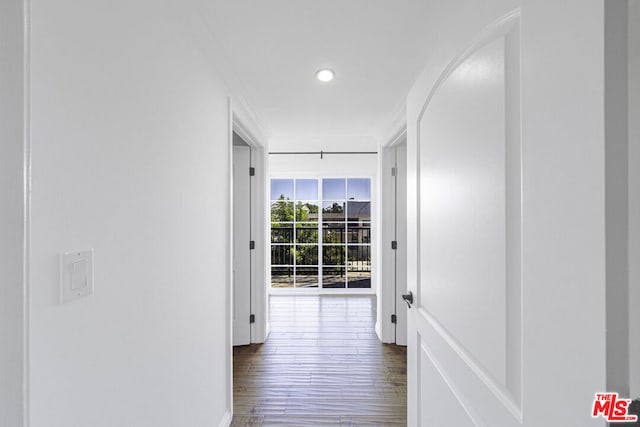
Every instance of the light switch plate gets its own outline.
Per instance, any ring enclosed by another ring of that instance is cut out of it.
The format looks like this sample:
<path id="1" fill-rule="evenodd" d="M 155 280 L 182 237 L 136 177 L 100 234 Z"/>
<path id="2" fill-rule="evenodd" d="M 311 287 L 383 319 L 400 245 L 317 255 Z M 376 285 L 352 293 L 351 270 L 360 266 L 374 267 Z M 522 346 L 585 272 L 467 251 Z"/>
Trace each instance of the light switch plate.
<path id="1" fill-rule="evenodd" d="M 93 249 L 71 252 L 61 254 L 60 259 L 60 303 L 64 303 L 93 294 Z"/>

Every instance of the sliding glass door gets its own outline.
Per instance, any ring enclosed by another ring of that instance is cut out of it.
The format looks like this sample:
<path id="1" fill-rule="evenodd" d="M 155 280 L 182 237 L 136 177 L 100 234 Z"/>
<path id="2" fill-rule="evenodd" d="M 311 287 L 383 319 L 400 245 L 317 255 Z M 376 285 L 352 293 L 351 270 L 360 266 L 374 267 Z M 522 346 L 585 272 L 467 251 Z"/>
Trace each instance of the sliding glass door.
<path id="1" fill-rule="evenodd" d="M 271 287 L 276 288 L 321 288 L 330 289 L 371 288 L 371 183 L 369 178 L 326 178 L 322 179 L 271 179 Z"/>

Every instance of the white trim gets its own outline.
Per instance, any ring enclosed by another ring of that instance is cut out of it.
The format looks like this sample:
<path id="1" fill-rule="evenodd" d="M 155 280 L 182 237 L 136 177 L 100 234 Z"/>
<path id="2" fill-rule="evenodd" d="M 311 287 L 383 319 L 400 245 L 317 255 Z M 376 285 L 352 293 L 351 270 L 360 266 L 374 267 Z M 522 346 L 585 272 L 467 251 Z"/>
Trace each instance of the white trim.
<path id="1" fill-rule="evenodd" d="M 378 319 L 376 321 L 374 329 L 376 334 L 378 338 L 381 342 L 386 343 L 386 342 L 384 339 L 381 329 L 381 324 L 380 315 L 378 315 Z"/>
<path id="2" fill-rule="evenodd" d="M 376 295 L 375 289 L 369 288 L 271 288 L 269 294 L 272 295 L 324 295 L 322 296 L 331 295 L 339 296 L 348 295 Z"/>
<path id="3" fill-rule="evenodd" d="M 403 98 L 401 102 L 396 106 L 391 116 L 387 126 L 381 130 L 380 135 L 381 148 L 383 148 L 392 146 L 402 134 L 406 132 L 407 124 L 407 110 L 406 99 Z"/>
<path id="4" fill-rule="evenodd" d="M 498 382 L 491 374 L 486 371 L 474 357 L 469 354 L 457 340 L 425 309 L 421 307 L 418 310 L 427 321 L 433 329 L 454 352 L 467 366 L 495 397 L 511 414 L 518 422 L 523 423 L 523 415 L 519 404 L 509 390 Z M 429 356 L 432 360 L 435 358 Z"/>
<path id="5" fill-rule="evenodd" d="M 640 266 L 635 262 L 630 261 L 639 259 L 640 251 L 640 125 L 637 120 L 640 110 L 640 0 L 630 0 L 628 6 L 628 85 L 629 106 L 628 117 L 628 157 L 629 161 L 628 165 L 629 239 L 629 322 L 630 370 L 629 374 L 630 398 L 640 398 L 640 334 Z"/>
<path id="6" fill-rule="evenodd" d="M 431 352 L 424 339 L 420 339 L 420 349 L 425 353 L 436 370 L 464 411 L 475 426 L 481 427 L 486 425 L 480 418 L 478 415 L 469 404 L 466 398 L 464 397 L 456 383 L 448 376 L 441 362 Z"/>
<path id="7" fill-rule="evenodd" d="M 402 143 L 406 142 L 407 137 L 407 133 L 406 124 L 405 127 L 399 130 L 398 134 L 393 138 L 386 144 L 382 147 L 385 148 L 392 148 L 402 144 Z"/>
<path id="8" fill-rule="evenodd" d="M 233 112 L 234 116 L 234 124 L 241 124 L 242 132 L 241 136 L 248 137 L 249 140 L 244 139 L 250 143 L 255 143 L 261 146 L 266 146 L 265 141 L 268 141 L 271 135 L 270 131 L 264 126 L 255 112 L 248 104 L 243 96 L 239 95 L 234 89 L 232 98 L 234 108 Z"/>
<path id="9" fill-rule="evenodd" d="M 223 416 L 219 424 L 219 427 L 228 427 L 230 426 L 233 419 L 233 417 L 230 411 L 228 409 Z"/>
<path id="10" fill-rule="evenodd" d="M 236 110 L 232 110 L 233 123 L 233 131 L 237 133 L 245 142 L 253 148 L 265 147 L 264 140 L 260 136 L 256 137 L 254 132 L 250 130 L 256 126 L 250 126 L 251 121 L 247 121 L 245 118 L 239 117 Z M 235 109 L 236 104 L 232 101 L 232 105 Z"/>
<path id="11" fill-rule="evenodd" d="M 23 0 L 23 24 L 24 28 L 23 37 L 23 134 L 24 152 L 23 156 L 24 166 L 24 182 L 23 231 L 24 235 L 23 239 L 23 374 L 23 426 L 28 427 L 30 423 L 30 321 L 30 291 L 31 283 L 30 279 L 31 235 L 31 210 L 32 176 L 31 116 L 31 35 L 31 0 Z"/>
<path id="12" fill-rule="evenodd" d="M 227 227 L 226 240 L 227 254 L 226 258 L 227 270 L 225 275 L 226 283 L 225 289 L 226 313 L 226 333 L 225 352 L 226 358 L 225 362 L 227 390 L 227 407 L 233 409 L 233 297 L 233 241 L 233 128 L 232 101 L 230 96 L 227 100 L 228 116 L 228 131 L 226 148 L 227 152 L 227 198 L 226 223 Z"/>

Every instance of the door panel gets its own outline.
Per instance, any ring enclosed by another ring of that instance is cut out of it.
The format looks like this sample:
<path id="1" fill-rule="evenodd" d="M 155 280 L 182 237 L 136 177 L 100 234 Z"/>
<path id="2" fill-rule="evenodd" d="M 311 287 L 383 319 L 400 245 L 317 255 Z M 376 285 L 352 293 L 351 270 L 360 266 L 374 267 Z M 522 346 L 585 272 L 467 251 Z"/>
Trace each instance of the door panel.
<path id="1" fill-rule="evenodd" d="M 233 207 L 234 217 L 233 234 L 234 238 L 233 311 L 233 346 L 250 344 L 251 338 L 251 326 L 250 322 L 251 306 L 251 252 L 250 247 L 251 233 L 251 187 L 249 171 L 250 165 L 250 148 L 245 146 L 234 146 L 233 159 Z"/>
<path id="2" fill-rule="evenodd" d="M 421 407 L 430 409 L 422 413 L 423 425 L 430 426 L 437 426 L 442 425 L 442 420 L 447 420 L 448 425 L 459 427 L 474 426 L 473 415 L 468 413 L 462 403 L 456 396 L 453 390 L 453 385 L 448 378 L 443 375 L 441 366 L 435 362 L 435 358 L 428 349 L 423 339 L 420 344 Z M 430 402 L 438 402 L 438 405 L 431 405 Z"/>
<path id="3" fill-rule="evenodd" d="M 420 303 L 472 356 L 495 380 L 504 385 L 506 380 L 505 207 L 505 105 L 504 57 L 505 39 L 500 37 L 479 49 L 458 65 L 442 84 L 431 100 L 421 122 L 421 156 L 422 244 L 421 275 L 424 279 L 421 285 Z"/>
<path id="4" fill-rule="evenodd" d="M 430 426 L 469 425 L 516 425 L 521 423 L 521 364 L 519 360 L 522 343 L 519 300 L 520 290 L 520 192 L 519 73 L 519 25 L 516 15 L 495 27 L 449 66 L 426 101 L 418 121 L 419 167 L 419 237 L 419 282 L 416 307 L 409 313 L 418 339 L 416 360 L 420 365 L 418 425 Z"/>

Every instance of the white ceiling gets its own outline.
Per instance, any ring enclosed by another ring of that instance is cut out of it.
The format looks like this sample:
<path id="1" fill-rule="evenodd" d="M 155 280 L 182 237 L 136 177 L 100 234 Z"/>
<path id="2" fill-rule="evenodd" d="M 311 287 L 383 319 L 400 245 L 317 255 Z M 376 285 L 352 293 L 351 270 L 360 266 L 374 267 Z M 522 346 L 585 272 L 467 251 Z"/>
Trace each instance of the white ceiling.
<path id="1" fill-rule="evenodd" d="M 354 135 L 377 136 L 389 126 L 425 61 L 427 53 L 420 48 L 428 30 L 419 25 L 428 9 L 426 0 L 206 0 L 204 17 L 218 47 L 226 58 L 227 73 L 233 73 L 241 88 L 242 96 L 272 136 L 279 137 Z M 335 69 L 336 77 L 333 82 L 323 84 L 315 79 L 315 71 L 323 67 Z"/>

